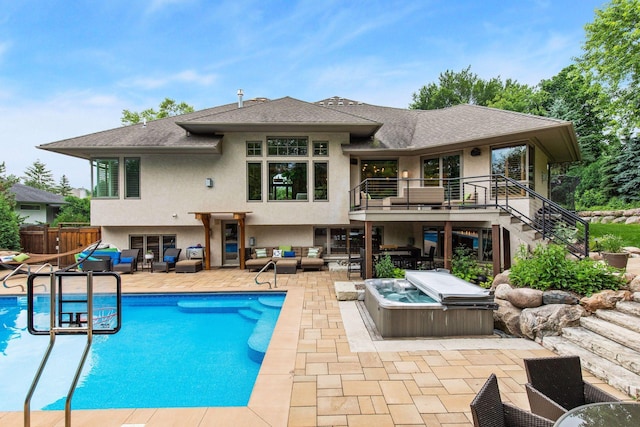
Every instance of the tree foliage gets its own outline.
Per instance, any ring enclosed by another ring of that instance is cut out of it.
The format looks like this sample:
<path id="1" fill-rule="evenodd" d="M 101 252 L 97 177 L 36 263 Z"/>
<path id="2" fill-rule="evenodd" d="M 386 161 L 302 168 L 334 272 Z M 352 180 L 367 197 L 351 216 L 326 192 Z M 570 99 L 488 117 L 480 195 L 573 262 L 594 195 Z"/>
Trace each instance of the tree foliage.
<path id="1" fill-rule="evenodd" d="M 90 199 L 86 198 L 82 199 L 74 196 L 68 196 L 64 198 L 67 203 L 61 207 L 61 209 L 54 221 L 54 226 L 58 226 L 59 223 L 90 223 Z"/>
<path id="2" fill-rule="evenodd" d="M 594 22 L 585 25 L 586 39 L 583 47 L 584 53 L 578 62 L 587 75 L 592 76 L 597 83 L 601 84 L 609 98 L 599 104 L 605 114 L 612 119 L 612 124 L 617 131 L 626 136 L 640 127 L 640 0 L 611 0 L 604 8 L 596 10 Z"/>
<path id="3" fill-rule="evenodd" d="M 4 161 L 0 165 L 0 249 L 20 250 L 20 239 L 19 230 L 20 220 L 15 208 L 15 200 L 13 195 L 9 190 L 14 183 L 18 181 L 16 177 L 12 176 L 6 176 L 6 167 Z"/>
<path id="4" fill-rule="evenodd" d="M 45 164 L 38 159 L 34 163 L 25 170 L 24 184 L 28 186 L 46 191 L 55 192 L 55 183 L 52 172 L 48 170 Z"/>
<path id="5" fill-rule="evenodd" d="M 139 123 L 143 121 L 149 121 L 193 112 L 194 108 L 190 105 L 184 102 L 177 103 L 174 99 L 166 98 L 160 103 L 158 111 L 157 111 L 152 108 L 146 109 L 140 112 L 135 112 L 125 109 L 122 113 L 121 121 L 122 125 L 131 125 Z"/>
<path id="6" fill-rule="evenodd" d="M 72 188 L 66 175 L 62 175 L 58 185 L 55 190 L 56 193 L 66 197 L 66 196 L 71 195 L 72 189 L 74 188 Z"/>

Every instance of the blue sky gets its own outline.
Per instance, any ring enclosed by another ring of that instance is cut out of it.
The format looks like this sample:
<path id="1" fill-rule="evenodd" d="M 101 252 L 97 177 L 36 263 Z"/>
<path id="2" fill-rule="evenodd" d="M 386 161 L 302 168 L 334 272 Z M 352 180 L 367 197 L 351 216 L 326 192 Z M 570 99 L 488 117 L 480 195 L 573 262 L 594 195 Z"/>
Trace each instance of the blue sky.
<path id="1" fill-rule="evenodd" d="M 38 158 L 47 165 L 57 182 L 64 173 L 73 187 L 90 187 L 90 168 L 88 162 L 34 148 L 41 144 L 118 127 L 123 109 L 137 111 L 156 106 L 166 97 L 185 102 L 199 109 L 237 101 L 236 91 L 242 87 L 246 99 L 257 97 L 277 98 L 288 96 L 311 102 L 336 95 L 368 103 L 405 108 L 412 100 L 412 94 L 447 70 L 459 71 L 471 65 L 471 71 L 486 79 L 498 76 L 533 85 L 556 74 L 581 53 L 585 24 L 594 20 L 594 10 L 607 4 L 600 0 L 455 0 L 372 1 L 327 0 L 279 1 L 259 0 L 146 0 L 72 1 L 0 0 L 0 160 L 5 162 L 8 173 L 20 176 Z"/>

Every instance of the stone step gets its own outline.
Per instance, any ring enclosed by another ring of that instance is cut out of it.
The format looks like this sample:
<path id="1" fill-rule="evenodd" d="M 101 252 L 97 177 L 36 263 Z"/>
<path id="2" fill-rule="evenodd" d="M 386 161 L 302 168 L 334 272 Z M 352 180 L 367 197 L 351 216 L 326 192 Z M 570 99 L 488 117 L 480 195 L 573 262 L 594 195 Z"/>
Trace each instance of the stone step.
<path id="1" fill-rule="evenodd" d="M 598 309 L 595 313 L 596 317 L 635 332 L 640 333 L 640 318 L 636 316 L 624 313 L 620 311 L 614 310 L 602 309 Z"/>
<path id="2" fill-rule="evenodd" d="M 611 361 L 640 376 L 640 353 L 625 346 L 586 329 L 579 327 L 570 327 L 562 329 L 562 336 L 572 342 L 594 353 L 599 356 Z"/>
<path id="3" fill-rule="evenodd" d="M 625 328 L 597 318 L 594 315 L 589 317 L 582 317 L 580 320 L 580 325 L 592 331 L 619 343 L 636 351 L 640 352 L 640 334 L 636 332 L 630 331 Z"/>
<path id="4" fill-rule="evenodd" d="M 637 397 L 640 393 L 640 376 L 633 373 L 626 369 L 579 346 L 563 337 L 557 336 L 548 336 L 543 339 L 542 345 L 560 355 L 574 355 L 580 357 L 582 368 L 586 370 L 606 382 L 613 387 L 625 393 L 631 397 Z"/>
<path id="5" fill-rule="evenodd" d="M 640 317 L 640 302 L 628 301 L 619 301 L 616 305 L 616 309 L 621 312 L 631 315 Z M 640 293 L 634 293 L 634 299 L 636 299 L 635 295 L 638 295 L 637 300 L 640 301 Z M 640 322 L 640 318 L 635 321 Z"/>

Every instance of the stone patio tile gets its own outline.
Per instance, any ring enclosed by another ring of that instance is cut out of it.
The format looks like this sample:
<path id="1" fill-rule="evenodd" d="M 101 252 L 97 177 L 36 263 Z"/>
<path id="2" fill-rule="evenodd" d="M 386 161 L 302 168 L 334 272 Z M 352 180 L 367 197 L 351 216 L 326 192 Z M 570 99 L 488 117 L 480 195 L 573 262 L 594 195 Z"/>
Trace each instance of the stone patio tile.
<path id="1" fill-rule="evenodd" d="M 388 406 L 393 420 L 395 424 L 401 425 L 410 424 L 419 424 L 422 422 L 422 418 L 416 407 L 412 404 L 403 405 L 401 404 L 399 405 L 393 404 Z"/>
<path id="2" fill-rule="evenodd" d="M 364 396 L 377 395 L 382 395 L 382 391 L 380 386 L 377 381 L 343 381 L 343 391 L 345 396 L 349 396 L 353 395 L 357 396 L 366 395 Z"/>
<path id="3" fill-rule="evenodd" d="M 446 409 L 438 397 L 439 396 L 414 396 L 413 399 L 417 409 L 421 413 L 439 413 L 446 412 Z"/>
<path id="4" fill-rule="evenodd" d="M 411 397 L 404 384 L 404 382 L 400 381 L 380 381 L 379 383 L 384 395 L 387 404 L 405 404 L 413 402 Z"/>

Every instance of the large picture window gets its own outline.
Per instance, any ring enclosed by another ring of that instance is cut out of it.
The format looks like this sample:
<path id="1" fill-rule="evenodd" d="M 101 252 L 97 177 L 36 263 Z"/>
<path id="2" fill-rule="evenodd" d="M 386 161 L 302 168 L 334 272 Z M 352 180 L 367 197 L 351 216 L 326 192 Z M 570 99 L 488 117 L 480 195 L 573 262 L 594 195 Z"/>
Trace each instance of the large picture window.
<path id="1" fill-rule="evenodd" d="M 271 156 L 308 156 L 308 137 L 267 137 L 268 155 Z"/>
<path id="2" fill-rule="evenodd" d="M 534 156 L 534 150 L 526 145 L 519 145 L 510 147 L 496 148 L 492 149 L 491 156 L 491 172 L 495 175 L 503 175 L 508 178 L 518 181 L 523 184 L 534 190 L 534 167 L 535 163 Z"/>
<path id="3" fill-rule="evenodd" d="M 125 198 L 140 198 L 140 158 L 124 158 L 125 166 Z"/>
<path id="4" fill-rule="evenodd" d="M 118 191 L 119 185 L 119 159 L 115 158 L 107 158 L 103 159 L 93 159 L 92 170 L 93 198 L 116 198 L 120 195 Z"/>
<path id="5" fill-rule="evenodd" d="M 391 196 L 397 196 L 397 184 L 395 180 L 388 180 L 387 178 L 398 179 L 398 171 L 397 160 L 363 160 L 361 163 L 361 181 L 367 180 L 367 187 L 360 190 L 366 192 L 372 199 L 376 199 Z"/>
<path id="6" fill-rule="evenodd" d="M 285 163 L 268 163 L 269 194 L 268 198 L 270 201 L 277 200 L 307 200 L 308 196 L 307 171 L 308 167 L 306 162 L 289 162 Z"/>
<path id="7" fill-rule="evenodd" d="M 247 163 L 247 187 L 248 197 L 247 197 L 249 201 L 262 201 L 262 163 Z"/>
<path id="8" fill-rule="evenodd" d="M 423 160 L 423 186 L 441 186 L 445 188 L 445 197 L 449 200 L 461 199 L 460 188 L 460 184 L 461 164 L 460 155 L 456 154 L 452 154 Z"/>

